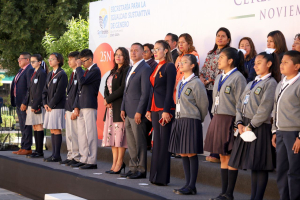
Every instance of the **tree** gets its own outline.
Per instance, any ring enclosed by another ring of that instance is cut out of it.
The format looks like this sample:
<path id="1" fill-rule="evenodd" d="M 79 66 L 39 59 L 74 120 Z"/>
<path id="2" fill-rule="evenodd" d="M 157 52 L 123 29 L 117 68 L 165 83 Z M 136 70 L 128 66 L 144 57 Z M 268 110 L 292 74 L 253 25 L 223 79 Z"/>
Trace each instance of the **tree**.
<path id="1" fill-rule="evenodd" d="M 78 19 L 73 18 L 67 22 L 67 31 L 58 39 L 57 39 L 52 35 L 50 33 L 46 32 L 44 37 L 42 41 L 42 45 L 45 49 L 48 55 L 54 52 L 60 53 L 63 55 L 64 59 L 64 64 L 62 68 L 63 68 L 69 76 L 72 72 L 72 69 L 68 67 L 67 60 L 68 62 L 68 54 L 73 51 L 80 51 L 89 47 L 89 22 L 86 20 L 81 18 L 80 14 Z"/>
<path id="2" fill-rule="evenodd" d="M 83 19 L 87 19 L 88 15 L 89 4 L 87 3 L 95 0 L 0 0 L 0 64 L 4 69 L 8 69 L 7 75 L 15 75 L 19 69 L 17 61 L 20 52 L 39 53 L 44 57 L 46 54 L 45 50 L 42 46 L 41 43 L 46 31 L 56 37 L 61 36 L 66 30 L 66 22 L 72 18 L 72 16 L 77 17 L 81 15 Z"/>

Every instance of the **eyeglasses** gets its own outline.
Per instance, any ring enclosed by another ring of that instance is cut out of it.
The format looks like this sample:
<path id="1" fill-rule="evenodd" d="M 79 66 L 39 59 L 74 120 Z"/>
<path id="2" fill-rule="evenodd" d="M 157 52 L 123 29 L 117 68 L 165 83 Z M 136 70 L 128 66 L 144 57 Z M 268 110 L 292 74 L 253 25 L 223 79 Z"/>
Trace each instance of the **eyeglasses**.
<path id="1" fill-rule="evenodd" d="M 52 61 L 58 60 L 56 59 L 51 58 L 53 59 L 48 59 L 49 62 Z"/>
<path id="2" fill-rule="evenodd" d="M 22 59 L 29 59 L 27 58 L 18 58 L 18 62 L 19 61 Z"/>
<path id="3" fill-rule="evenodd" d="M 159 48 L 161 49 L 158 48 L 150 50 L 153 52 L 151 53 L 156 53 L 160 50 L 163 50 L 163 48 Z"/>
<path id="4" fill-rule="evenodd" d="M 122 57 L 124 55 L 120 54 L 115 54 L 115 57 Z"/>
<path id="5" fill-rule="evenodd" d="M 31 61 L 31 64 L 33 64 L 39 61 Z"/>
<path id="6" fill-rule="evenodd" d="M 177 64 L 182 65 L 183 65 L 189 62 L 186 61 L 184 62 L 180 62 Z"/>
<path id="7" fill-rule="evenodd" d="M 85 61 L 81 61 L 82 63 L 83 64 L 91 58 L 86 59 Z"/>
<path id="8" fill-rule="evenodd" d="M 149 51 L 150 50 L 145 50 L 144 53 L 148 53 Z"/>

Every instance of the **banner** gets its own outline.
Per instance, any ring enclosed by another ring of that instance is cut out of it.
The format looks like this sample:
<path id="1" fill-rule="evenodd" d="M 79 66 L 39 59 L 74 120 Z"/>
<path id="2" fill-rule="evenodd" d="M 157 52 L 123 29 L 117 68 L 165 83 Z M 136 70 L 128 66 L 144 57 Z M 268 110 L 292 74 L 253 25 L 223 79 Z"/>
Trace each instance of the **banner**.
<path id="1" fill-rule="evenodd" d="M 94 62 L 96 62 L 100 68 L 102 76 L 98 99 L 98 117 L 97 122 L 98 134 L 98 138 L 101 139 L 103 130 L 103 120 L 105 109 L 103 105 L 103 93 L 106 79 L 110 70 L 113 66 L 114 52 L 118 47 L 124 47 L 129 49 L 132 43 L 137 42 L 142 44 L 146 43 L 150 43 L 154 44 L 157 40 L 164 39 L 167 33 L 173 33 L 179 35 L 183 33 L 188 33 L 193 37 L 194 45 L 200 56 L 200 66 L 203 65 L 206 55 L 214 47 L 216 31 L 221 27 L 225 27 L 230 30 L 232 38 L 231 46 L 237 48 L 239 40 L 243 37 L 251 37 L 258 53 L 264 50 L 267 45 L 267 36 L 269 32 L 276 30 L 280 30 L 285 36 L 288 48 L 291 49 L 294 37 L 300 30 L 299 19 L 300 21 L 300 0 L 294 0 L 201 0 L 146 0 L 142 1 L 132 0 L 104 0 L 90 3 L 90 11 L 89 46 L 95 55 Z"/>

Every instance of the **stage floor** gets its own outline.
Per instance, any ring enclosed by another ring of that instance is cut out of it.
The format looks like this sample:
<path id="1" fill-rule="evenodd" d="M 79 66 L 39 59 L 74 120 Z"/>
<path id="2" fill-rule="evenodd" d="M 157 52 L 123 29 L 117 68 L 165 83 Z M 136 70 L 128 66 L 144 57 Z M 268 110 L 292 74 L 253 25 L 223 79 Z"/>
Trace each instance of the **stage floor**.
<path id="1" fill-rule="evenodd" d="M 31 166 L 42 168 L 46 168 L 51 171 L 58 171 L 70 175 L 75 176 L 81 179 L 92 179 L 90 180 L 98 179 L 99 181 L 103 181 L 109 185 L 111 184 L 117 186 L 112 192 L 118 193 L 123 191 L 123 189 L 136 191 L 140 191 L 144 195 L 148 196 L 155 199 L 159 198 L 174 199 L 208 199 L 217 196 L 220 192 L 220 188 L 210 186 L 197 183 L 198 194 L 196 195 L 187 196 L 177 195 L 172 192 L 174 188 L 179 188 L 183 186 L 185 181 L 182 179 L 171 177 L 170 185 L 166 186 L 157 186 L 150 183 L 148 179 L 140 179 L 134 180 L 124 179 L 120 179 L 119 175 L 113 175 L 105 174 L 105 171 L 110 169 L 112 163 L 97 161 L 98 169 L 96 170 L 85 170 L 73 169 L 70 167 L 60 165 L 57 163 L 47 163 L 42 161 L 42 159 L 29 159 L 24 156 L 15 155 L 8 151 L 1 151 L 0 155 L 4 160 L 15 161 L 15 165 L 23 163 L 28 164 Z M 250 199 L 249 195 L 234 192 L 235 199 Z M 71 193 L 64 189 L 64 184 L 60 182 L 56 184 L 62 184 L 62 185 L 59 191 L 52 191 L 52 193 L 60 192 L 64 192 Z M 10 171 L 10 173 L 23 174 L 19 170 L 23 169 L 16 169 L 19 171 Z M 50 152 L 45 150 L 45 157 L 50 156 Z M 1 169 L 6 163 L 1 161 Z M 65 159 L 67 154 L 62 154 L 62 158 Z M 1 187 L 5 188 L 1 180 Z M 122 187 L 118 192 L 118 186 Z M 122 196 L 124 197 L 119 199 L 126 199 L 126 196 Z M 81 198 L 86 198 L 83 194 Z M 34 174 L 34 170 L 30 172 Z M 149 173 L 148 171 L 147 177 L 149 177 Z M 14 185 L 19 185 L 19 182 Z M 45 184 L 51 184 L 46 182 L 45 182 Z M 101 199 L 100 195 L 98 199 Z M 128 169 L 126 167 L 126 172 Z"/>

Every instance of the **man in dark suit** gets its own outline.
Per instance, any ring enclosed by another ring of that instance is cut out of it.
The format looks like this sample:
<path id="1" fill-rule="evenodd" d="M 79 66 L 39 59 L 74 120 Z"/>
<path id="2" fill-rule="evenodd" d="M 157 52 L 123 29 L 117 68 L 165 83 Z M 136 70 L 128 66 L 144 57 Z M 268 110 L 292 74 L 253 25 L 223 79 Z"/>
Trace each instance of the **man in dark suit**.
<path id="1" fill-rule="evenodd" d="M 172 33 L 168 33 L 165 37 L 165 41 L 168 42 L 168 43 L 170 46 L 171 51 L 173 60 L 173 63 L 175 63 L 178 56 L 177 46 L 178 40 L 178 36 Z"/>
<path id="2" fill-rule="evenodd" d="M 79 91 L 75 100 L 77 105 L 75 107 L 74 112 L 77 117 L 78 136 L 79 152 L 81 156 L 80 162 L 76 164 L 72 164 L 71 167 L 78 167 L 81 169 L 97 169 L 97 147 L 98 138 L 96 122 L 97 118 L 97 109 L 98 105 L 97 98 L 99 92 L 99 88 L 101 79 L 101 73 L 99 68 L 97 64 L 93 63 L 93 52 L 89 49 L 85 49 L 80 52 L 79 58 L 80 56 L 81 63 L 86 70 L 84 73 L 79 66 L 76 68 L 77 78 L 79 86 Z"/>
<path id="3" fill-rule="evenodd" d="M 149 98 L 150 88 L 151 87 L 149 78 L 152 72 L 152 70 L 148 64 L 143 60 L 143 54 L 144 50 L 143 46 L 139 43 L 135 43 L 131 46 L 130 55 L 131 59 L 134 64 L 128 71 L 126 79 L 126 84 L 124 92 L 123 99 L 121 107 L 121 118 L 125 121 L 126 133 L 127 144 L 130 157 L 129 166 L 130 170 L 125 174 L 120 175 L 131 179 L 146 178 L 147 168 L 147 128 L 146 124 L 147 120 L 145 117 L 148 102 Z"/>
<path id="4" fill-rule="evenodd" d="M 30 83 L 31 78 L 34 71 L 33 67 L 30 64 L 30 59 L 31 55 L 29 53 L 25 52 L 20 54 L 18 61 L 20 69 L 16 76 L 14 78 L 12 82 L 11 91 L 11 106 L 16 107 L 17 113 L 19 119 L 19 123 L 22 135 L 21 144 L 21 149 L 18 151 L 13 152 L 13 154 L 24 155 L 28 155 L 32 154 L 31 148 L 32 142 L 32 126 L 29 126 L 25 125 L 26 119 L 27 99 L 28 101 L 27 93 Z"/>

